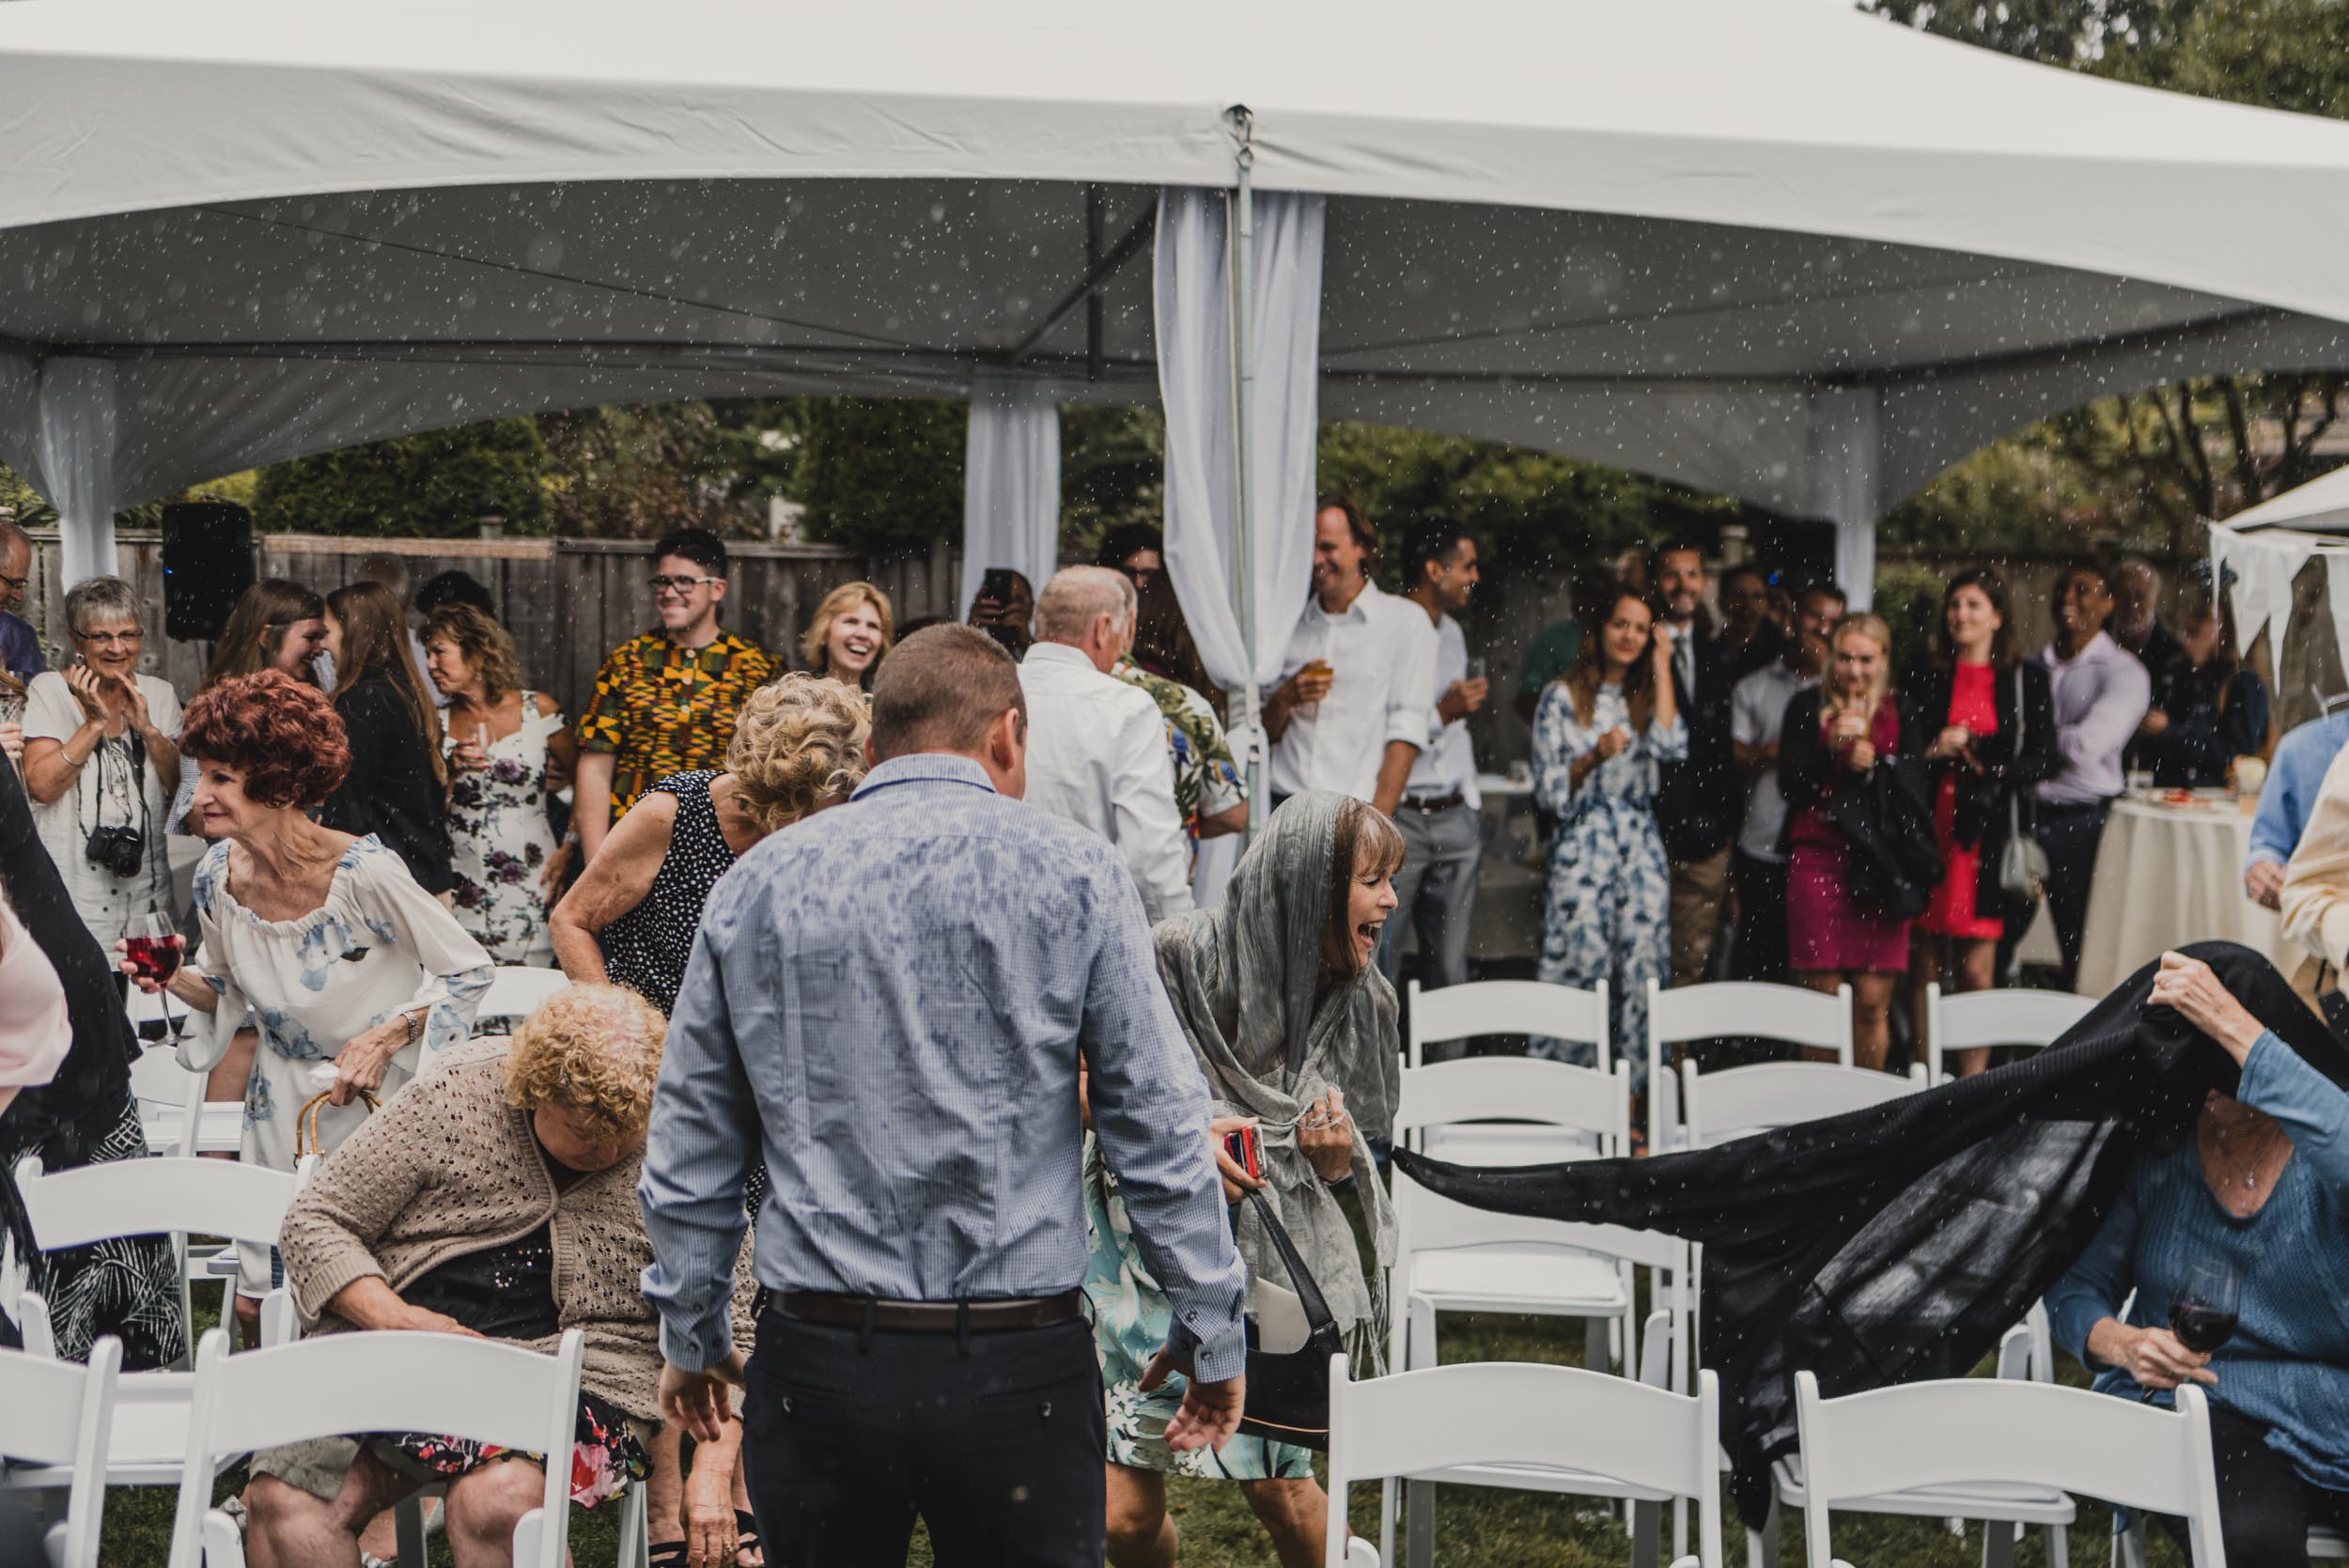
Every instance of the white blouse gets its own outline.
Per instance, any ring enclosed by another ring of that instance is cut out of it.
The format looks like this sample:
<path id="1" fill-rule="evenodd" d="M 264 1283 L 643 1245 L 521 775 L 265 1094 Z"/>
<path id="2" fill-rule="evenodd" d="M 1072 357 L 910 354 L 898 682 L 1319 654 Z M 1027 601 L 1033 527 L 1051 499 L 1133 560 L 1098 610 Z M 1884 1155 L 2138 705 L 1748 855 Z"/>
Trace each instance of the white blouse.
<path id="1" fill-rule="evenodd" d="M 127 935 L 132 916 L 170 911 L 173 886 L 164 844 L 167 801 L 152 756 L 134 771 L 132 731 L 104 740 L 79 770 L 73 786 L 53 802 L 32 804 L 36 827 L 86 924 L 103 947 Z M 86 718 L 63 674 L 51 670 L 36 676 L 27 689 L 23 738 L 67 741 L 82 727 Z M 146 837 L 141 871 L 122 879 L 87 859 L 88 834 L 100 827 L 135 829 Z M 176 736 L 180 722 L 180 703 L 167 681 L 142 674 L 136 677 L 155 727 L 165 736 Z"/>

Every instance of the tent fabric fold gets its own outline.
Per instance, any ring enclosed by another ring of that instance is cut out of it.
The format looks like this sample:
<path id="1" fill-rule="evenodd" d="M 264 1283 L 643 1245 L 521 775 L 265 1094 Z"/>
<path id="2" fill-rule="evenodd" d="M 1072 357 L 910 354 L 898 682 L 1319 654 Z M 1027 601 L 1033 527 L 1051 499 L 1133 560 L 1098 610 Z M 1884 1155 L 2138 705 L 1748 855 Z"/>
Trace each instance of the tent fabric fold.
<path id="1" fill-rule="evenodd" d="M 1853 1113 L 1789 1126 L 1711 1149 L 1642 1158 L 1478 1171 L 1396 1150 L 1396 1169 L 1441 1196 L 1499 1212 L 1663 1231 L 1703 1245 L 1701 1363 L 1719 1371 L 1735 1498 L 1750 1522 L 1764 1518 L 1771 1497 L 1770 1463 L 1796 1448 L 1793 1373 L 1812 1370 L 1829 1397 L 1895 1383 L 1968 1374 L 2093 1238 L 2139 1151 L 2166 1151 L 2189 1133 L 2207 1091 L 2234 1089 L 2236 1064 L 2169 1008 L 2145 1005 L 2157 965 L 2147 965 L 2050 1048 L 1999 1069 Z M 2189 946 L 2263 1024 L 2334 1081 L 2349 1088 L 2349 1052 L 2263 957 L 2233 943 Z"/>

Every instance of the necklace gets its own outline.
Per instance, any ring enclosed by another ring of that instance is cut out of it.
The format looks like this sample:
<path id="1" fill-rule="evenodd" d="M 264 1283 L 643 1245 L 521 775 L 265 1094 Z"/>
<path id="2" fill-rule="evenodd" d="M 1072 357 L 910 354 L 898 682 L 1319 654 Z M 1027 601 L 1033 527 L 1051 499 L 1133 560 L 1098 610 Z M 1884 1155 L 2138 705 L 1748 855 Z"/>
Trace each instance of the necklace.
<path id="1" fill-rule="evenodd" d="M 2248 1167 L 2234 1157 L 2228 1130 L 2214 1126 L 2211 1132 L 2213 1151 L 2239 1176 L 2241 1187 L 2247 1190 L 2256 1189 L 2259 1172 L 2274 1151 L 2280 1130 L 2271 1130 L 2262 1141 L 2260 1149 L 2253 1157 Z"/>

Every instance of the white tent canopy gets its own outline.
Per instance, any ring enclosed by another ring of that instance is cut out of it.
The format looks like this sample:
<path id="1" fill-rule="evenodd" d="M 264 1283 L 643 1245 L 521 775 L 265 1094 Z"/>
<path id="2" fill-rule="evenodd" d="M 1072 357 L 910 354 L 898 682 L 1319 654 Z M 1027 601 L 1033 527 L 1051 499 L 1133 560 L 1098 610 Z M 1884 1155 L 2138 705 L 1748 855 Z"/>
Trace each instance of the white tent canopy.
<path id="1" fill-rule="evenodd" d="M 918 0 L 811 10 L 687 0 L 661 9 L 423 2 L 397 14 L 293 3 L 24 0 L 0 8 L 0 456 L 90 530 L 111 509 L 245 466 L 386 435 L 538 409 L 688 396 L 854 391 L 960 396 L 980 373 L 1034 378 L 1066 399 L 1156 396 L 1146 224 L 1160 188 L 1234 182 L 1234 104 L 1251 110 L 1257 188 L 1330 195 L 1319 343 L 1322 414 L 1449 429 L 1603 459 L 1845 526 L 1845 577 L 1864 595 L 1875 517 L 1967 451 L 2036 415 L 2159 379 L 2219 370 L 2349 365 L 2349 127 L 2149 92 L 2018 63 L 1824 6 L 1737 0 L 1415 7 L 1313 0 L 1274 8 L 1210 0 L 1131 26 L 1065 0 L 1014 0 L 982 9 Z M 2180 222 L 2181 209 L 2217 199 L 2226 222 Z"/>

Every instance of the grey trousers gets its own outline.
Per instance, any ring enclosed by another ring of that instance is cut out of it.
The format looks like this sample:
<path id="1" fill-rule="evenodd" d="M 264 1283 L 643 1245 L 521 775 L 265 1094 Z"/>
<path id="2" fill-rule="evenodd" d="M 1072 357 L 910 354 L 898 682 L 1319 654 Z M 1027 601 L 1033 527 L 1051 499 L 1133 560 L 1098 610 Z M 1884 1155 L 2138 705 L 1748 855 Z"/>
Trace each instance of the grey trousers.
<path id="1" fill-rule="evenodd" d="M 1436 814 L 1422 813 L 1405 803 L 1394 816 L 1408 847 L 1404 864 L 1393 879 L 1399 906 L 1388 923 L 1377 957 L 1382 971 L 1392 983 L 1401 971 L 1407 923 L 1415 925 L 1420 939 L 1422 984 L 1429 988 L 1467 982 L 1467 953 L 1482 849 L 1482 822 L 1479 811 L 1464 803 Z"/>

